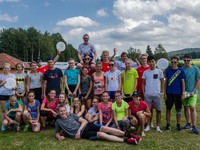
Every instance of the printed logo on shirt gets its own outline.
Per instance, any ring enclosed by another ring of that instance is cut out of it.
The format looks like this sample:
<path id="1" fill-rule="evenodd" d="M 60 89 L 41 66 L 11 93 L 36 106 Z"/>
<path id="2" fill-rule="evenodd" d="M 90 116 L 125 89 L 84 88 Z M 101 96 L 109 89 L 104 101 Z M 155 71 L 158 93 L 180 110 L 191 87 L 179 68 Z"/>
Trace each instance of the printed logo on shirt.
<path id="1" fill-rule="evenodd" d="M 169 80 L 168 86 L 170 86 L 173 82 L 178 76 L 181 72 L 180 70 L 177 70 L 172 76 Z"/>

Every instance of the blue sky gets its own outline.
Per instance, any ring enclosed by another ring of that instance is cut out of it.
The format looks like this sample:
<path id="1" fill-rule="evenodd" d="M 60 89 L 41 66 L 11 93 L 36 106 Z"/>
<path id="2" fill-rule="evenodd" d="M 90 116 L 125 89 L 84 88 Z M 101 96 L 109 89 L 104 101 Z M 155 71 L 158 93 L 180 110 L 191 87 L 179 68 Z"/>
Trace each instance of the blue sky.
<path id="1" fill-rule="evenodd" d="M 118 50 L 118 54 L 130 47 L 140 49 L 143 53 L 149 43 L 153 51 L 160 42 L 167 51 L 175 50 L 192 47 L 200 47 L 200 12 L 199 14 L 200 6 L 200 0 L 122 0 L 0 0 L 0 29 L 13 27 L 16 28 L 23 28 L 34 27 L 42 32 L 47 31 L 51 33 L 60 32 L 65 40 L 76 48 L 82 41 L 82 35 L 86 33 L 90 34 L 90 42 L 94 44 L 99 54 L 106 49 L 111 52 L 115 46 Z"/>

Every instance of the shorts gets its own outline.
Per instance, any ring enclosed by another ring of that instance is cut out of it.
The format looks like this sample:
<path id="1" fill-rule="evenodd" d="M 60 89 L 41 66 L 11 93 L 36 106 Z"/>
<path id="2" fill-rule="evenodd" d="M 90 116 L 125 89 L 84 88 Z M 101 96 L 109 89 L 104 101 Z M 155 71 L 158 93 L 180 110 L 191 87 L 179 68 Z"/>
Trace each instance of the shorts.
<path id="1" fill-rule="evenodd" d="M 145 92 L 144 97 L 144 99 L 147 104 L 148 104 L 149 108 L 152 108 L 152 103 L 157 111 L 161 111 L 162 107 L 162 95 L 160 93 L 150 94 L 146 94 Z"/>
<path id="2" fill-rule="evenodd" d="M 191 97 L 189 97 L 184 100 L 183 103 L 184 106 L 196 106 L 197 98 L 197 94 L 195 94 Z"/>
<path id="3" fill-rule="evenodd" d="M 116 91 L 108 91 L 110 98 L 111 99 L 115 99 L 115 95 Z"/>
<path id="4" fill-rule="evenodd" d="M 42 103 L 42 99 L 41 98 L 42 92 L 42 88 L 36 88 L 32 89 L 29 89 L 35 92 L 35 99 L 39 101 L 41 105 Z"/>
<path id="5" fill-rule="evenodd" d="M 182 105 L 181 96 L 183 95 L 179 94 L 167 94 L 167 100 L 165 101 L 166 107 L 168 110 L 171 110 L 173 106 L 174 102 L 175 104 L 175 109 L 177 110 L 181 110 L 182 109 Z"/>
<path id="6" fill-rule="evenodd" d="M 131 94 L 125 94 L 125 97 L 127 97 L 122 99 L 128 103 L 133 100 L 132 96 L 129 95 Z"/>
<path id="7" fill-rule="evenodd" d="M 47 119 L 46 120 L 51 122 L 52 121 L 56 120 L 56 117 L 52 116 L 54 115 L 49 115 L 48 112 L 44 111 L 41 111 L 40 114 L 41 117 L 47 117 Z"/>
<path id="8" fill-rule="evenodd" d="M 83 132 L 81 137 L 87 139 L 92 139 L 90 140 L 94 139 L 92 140 L 97 139 L 98 139 L 97 134 L 100 130 L 101 126 L 97 124 L 89 123 L 88 123 L 85 128 Z"/>
<path id="9" fill-rule="evenodd" d="M 0 95 L 0 101 L 5 101 L 9 100 L 10 96 L 11 95 Z"/>
<path id="10" fill-rule="evenodd" d="M 68 85 L 69 89 L 71 91 L 72 94 L 75 91 L 77 85 Z M 68 94 L 68 92 L 67 89 L 65 89 L 65 93 Z M 77 93 L 76 94 L 77 94 Z M 76 95 L 77 96 L 77 95 Z"/>

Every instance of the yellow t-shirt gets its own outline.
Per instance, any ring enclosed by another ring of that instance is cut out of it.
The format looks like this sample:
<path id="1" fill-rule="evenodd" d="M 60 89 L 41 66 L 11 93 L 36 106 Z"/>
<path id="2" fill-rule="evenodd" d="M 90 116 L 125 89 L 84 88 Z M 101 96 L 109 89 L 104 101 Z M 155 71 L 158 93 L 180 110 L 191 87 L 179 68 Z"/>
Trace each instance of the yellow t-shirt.
<path id="1" fill-rule="evenodd" d="M 134 87 L 135 83 L 135 79 L 139 78 L 138 77 L 138 74 L 136 70 L 134 69 L 130 69 L 132 70 L 128 70 L 127 69 L 126 74 L 125 76 L 125 71 L 123 71 L 121 75 L 122 79 L 123 87 L 122 86 L 124 94 L 132 94 Z"/>

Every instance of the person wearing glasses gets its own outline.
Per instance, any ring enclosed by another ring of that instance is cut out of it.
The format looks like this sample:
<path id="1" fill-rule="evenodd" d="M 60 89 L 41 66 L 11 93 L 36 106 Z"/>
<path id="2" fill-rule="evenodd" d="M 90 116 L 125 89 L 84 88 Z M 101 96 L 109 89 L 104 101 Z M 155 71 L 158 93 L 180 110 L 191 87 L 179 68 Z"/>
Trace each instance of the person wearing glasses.
<path id="1" fill-rule="evenodd" d="M 120 71 L 116 69 L 115 65 L 115 61 L 114 60 L 110 60 L 109 63 L 109 65 L 110 71 L 106 72 L 104 75 L 106 78 L 106 82 L 107 86 L 106 87 L 106 91 L 108 91 L 110 96 L 110 100 L 113 101 L 114 101 L 115 97 L 115 93 L 117 90 L 121 90 L 121 74 L 120 76 L 121 72 Z"/>
<path id="2" fill-rule="evenodd" d="M 186 97 L 183 101 L 184 110 L 186 121 L 186 125 L 182 128 L 185 129 L 192 129 L 192 133 L 195 134 L 199 134 L 199 132 L 196 126 L 197 118 L 196 105 L 197 99 L 198 89 L 200 82 L 200 77 L 199 68 L 195 66 L 191 65 L 191 61 L 192 59 L 191 55 L 187 54 L 185 54 L 184 57 L 184 65 L 183 69 L 186 77 L 186 94 L 188 94 L 184 97 Z M 189 122 L 192 121 L 191 123 Z"/>
<path id="3" fill-rule="evenodd" d="M 89 36 L 88 34 L 84 34 L 83 37 L 84 42 L 79 45 L 78 50 L 78 56 L 80 63 L 77 64 L 77 66 L 81 71 L 82 66 L 83 68 L 84 62 L 84 54 L 89 54 L 89 55 L 91 59 L 90 61 L 91 65 L 90 65 L 92 69 L 95 69 L 95 60 L 97 55 L 96 50 L 93 44 L 89 43 Z"/>
<path id="4" fill-rule="evenodd" d="M 166 90 L 164 96 L 166 107 L 166 126 L 165 130 L 170 131 L 171 129 L 170 125 L 171 111 L 172 108 L 174 103 L 175 103 L 176 115 L 177 124 L 176 128 L 179 132 L 181 129 L 180 125 L 181 121 L 181 115 L 182 103 L 181 99 L 185 98 L 184 97 L 185 91 L 185 75 L 183 69 L 178 67 L 179 58 L 177 56 L 173 56 L 172 58 L 171 56 L 171 63 L 172 67 L 167 69 L 166 72 L 166 84 L 165 82 Z"/>

